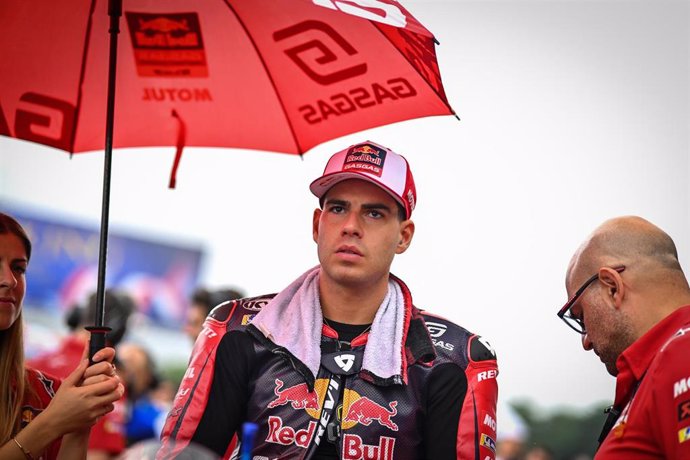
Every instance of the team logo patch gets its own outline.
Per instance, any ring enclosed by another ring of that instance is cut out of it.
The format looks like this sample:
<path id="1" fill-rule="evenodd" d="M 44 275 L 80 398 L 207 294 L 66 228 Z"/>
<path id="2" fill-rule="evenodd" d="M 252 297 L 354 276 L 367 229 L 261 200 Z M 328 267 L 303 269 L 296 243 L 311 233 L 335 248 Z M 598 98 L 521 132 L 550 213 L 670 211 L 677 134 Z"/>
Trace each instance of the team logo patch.
<path id="1" fill-rule="evenodd" d="M 487 435 L 483 433 L 482 432 L 480 439 L 480 445 L 488 448 L 493 452 L 495 452 L 496 446 L 494 439 Z"/>
<path id="2" fill-rule="evenodd" d="M 249 324 L 256 315 L 254 314 L 247 314 L 242 317 L 241 323 L 242 325 L 246 325 Z"/>
<path id="3" fill-rule="evenodd" d="M 379 437 L 379 443 L 373 445 L 365 444 L 360 436 L 353 434 L 345 434 L 343 438 L 343 460 L 361 460 L 366 459 L 389 460 L 394 460 L 395 438 L 384 436 Z"/>
<path id="4" fill-rule="evenodd" d="M 254 298 L 252 299 L 243 300 L 240 304 L 241 307 L 247 310 L 258 312 L 268 303 L 270 299 L 266 298 Z"/>
<path id="5" fill-rule="evenodd" d="M 380 425 L 388 428 L 394 431 L 398 431 L 398 425 L 392 420 L 397 414 L 397 401 L 393 401 L 388 404 L 389 409 L 364 396 L 360 396 L 359 398 L 353 401 L 347 401 L 346 405 L 343 409 L 346 415 L 343 419 L 343 427 L 347 426 L 348 423 L 353 425 L 359 423 L 365 426 L 369 426 L 374 420 Z"/>
<path id="6" fill-rule="evenodd" d="M 674 383 L 674 389 L 673 387 L 674 395 L 673 393 L 674 398 L 676 398 L 681 395 L 687 392 L 690 387 L 690 377 L 686 377 Z"/>
<path id="7" fill-rule="evenodd" d="M 685 427 L 678 431 L 678 441 L 679 443 L 683 443 L 689 440 L 690 440 L 690 427 Z"/>
<path id="8" fill-rule="evenodd" d="M 490 428 L 494 431 L 495 431 L 497 427 L 495 419 L 489 414 L 487 413 L 484 418 L 483 423 L 484 425 L 489 427 Z"/>
<path id="9" fill-rule="evenodd" d="M 363 350 L 349 350 L 345 352 L 324 353 L 321 357 L 321 365 L 330 372 L 337 375 L 352 375 L 360 371 L 363 358 Z"/>
<path id="10" fill-rule="evenodd" d="M 55 391 L 53 386 L 54 382 L 54 381 L 48 378 L 40 372 L 38 372 L 38 377 L 40 382 L 44 388 L 47 393 L 51 398 L 55 396 Z"/>
<path id="11" fill-rule="evenodd" d="M 342 420 L 342 429 L 347 430 L 358 424 L 369 426 L 374 422 L 393 431 L 398 431 L 398 426 L 393 420 L 397 413 L 398 401 L 390 401 L 386 407 L 352 390 L 346 388 L 344 392 L 342 408 L 340 419 Z M 329 379 L 316 379 L 313 392 L 309 392 L 307 385 L 302 383 L 285 388 L 282 380 L 276 378 L 274 392 L 277 397 L 267 405 L 268 409 L 288 405 L 296 410 L 305 410 L 313 419 L 321 419 L 321 407 L 328 406 L 327 399 Z"/>
<path id="12" fill-rule="evenodd" d="M 682 402 L 677 406 L 678 420 L 679 422 L 687 419 L 690 418 L 690 400 L 687 400 Z"/>
<path id="13" fill-rule="evenodd" d="M 305 449 L 309 446 L 316 430 L 318 424 L 314 421 L 310 421 L 307 428 L 303 429 L 296 429 L 284 424 L 282 418 L 275 416 L 269 416 L 268 421 L 269 432 L 266 441 L 277 444 L 286 445 L 290 445 L 294 444 Z"/>
<path id="14" fill-rule="evenodd" d="M 345 171 L 359 171 L 379 177 L 381 177 L 386 156 L 386 150 L 371 144 L 366 143 L 353 146 L 347 153 L 342 170 Z"/>
<path id="15" fill-rule="evenodd" d="M 445 324 L 427 321 L 426 320 L 426 325 L 430 335 L 433 338 L 438 338 L 442 336 L 446 332 L 447 328 Z"/>
<path id="16" fill-rule="evenodd" d="M 23 427 L 30 423 L 34 418 L 38 414 L 42 411 L 39 409 L 28 406 L 24 406 L 21 411 L 21 426 Z"/>
<path id="17" fill-rule="evenodd" d="M 201 32 L 200 22 L 197 13 L 145 13 L 125 12 L 133 49 L 138 75 L 145 77 L 208 77 L 208 69 Z"/>
<path id="18" fill-rule="evenodd" d="M 284 382 L 277 378 L 275 381 L 276 386 L 274 390 L 276 398 L 268 404 L 269 408 L 285 405 L 289 403 L 294 409 L 305 409 L 307 408 L 317 410 L 319 407 L 318 395 L 315 391 L 309 392 L 306 382 L 283 389 Z"/>
<path id="19" fill-rule="evenodd" d="M 334 357 L 335 362 L 344 372 L 348 372 L 351 369 L 355 362 L 355 354 L 343 354 Z"/>

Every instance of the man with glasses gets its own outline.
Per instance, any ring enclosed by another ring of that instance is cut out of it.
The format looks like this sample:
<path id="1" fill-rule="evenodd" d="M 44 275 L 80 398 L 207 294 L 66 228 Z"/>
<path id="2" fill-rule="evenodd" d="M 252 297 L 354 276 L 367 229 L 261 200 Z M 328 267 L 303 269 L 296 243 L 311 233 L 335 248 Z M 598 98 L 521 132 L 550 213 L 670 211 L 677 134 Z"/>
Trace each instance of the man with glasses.
<path id="1" fill-rule="evenodd" d="M 640 217 L 628 216 L 607 220 L 591 234 L 572 257 L 566 276 L 566 288 L 570 298 L 557 315 L 582 336 L 584 350 L 593 350 L 604 364 L 610 374 L 617 377 L 615 401 L 600 440 L 601 444 L 595 459 L 690 459 L 690 288 L 680 265 L 674 242 L 664 231 Z"/>

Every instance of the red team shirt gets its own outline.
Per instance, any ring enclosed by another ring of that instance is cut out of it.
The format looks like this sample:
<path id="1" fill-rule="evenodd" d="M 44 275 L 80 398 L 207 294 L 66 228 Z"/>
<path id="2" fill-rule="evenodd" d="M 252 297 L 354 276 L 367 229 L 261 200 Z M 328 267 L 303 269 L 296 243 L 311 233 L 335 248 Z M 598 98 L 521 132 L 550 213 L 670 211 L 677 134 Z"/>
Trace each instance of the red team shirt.
<path id="1" fill-rule="evenodd" d="M 679 309 L 660 322 L 624 351 L 617 361 L 619 372 L 617 376 L 615 406 L 623 411 L 597 453 L 595 460 L 623 459 L 628 460 L 667 459 L 671 460 L 690 459 L 690 305 Z"/>
<path id="2" fill-rule="evenodd" d="M 125 433 L 124 429 L 125 417 L 125 402 L 123 397 L 114 403 L 115 409 L 104 416 L 92 427 L 89 442 L 89 450 L 102 450 L 114 455 L 121 453 L 125 447 Z M 71 336 L 64 339 L 57 350 L 29 361 L 30 366 L 63 379 L 67 377 L 78 365 L 83 355 L 85 344 L 81 338 Z"/>
<path id="3" fill-rule="evenodd" d="M 21 415 L 21 429 L 25 427 L 39 414 L 48 406 L 60 385 L 60 380 L 31 368 L 26 367 L 26 372 L 27 384 L 31 389 L 27 388 L 22 404 Z M 52 460 L 56 459 L 59 453 L 61 437 L 49 445 L 42 455 L 35 458 L 38 460 Z"/>

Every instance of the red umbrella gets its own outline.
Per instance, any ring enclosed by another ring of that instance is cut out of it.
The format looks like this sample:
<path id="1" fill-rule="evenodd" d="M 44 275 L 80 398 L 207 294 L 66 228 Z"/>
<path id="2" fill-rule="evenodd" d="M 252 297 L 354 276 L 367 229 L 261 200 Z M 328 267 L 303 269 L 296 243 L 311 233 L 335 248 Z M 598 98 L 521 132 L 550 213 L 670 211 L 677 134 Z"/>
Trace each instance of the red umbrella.
<path id="1" fill-rule="evenodd" d="M 0 134 L 44 144 L 73 153 L 101 150 L 105 142 L 105 164 L 98 293 L 103 298 L 110 175 L 110 154 L 113 147 L 177 146 L 171 184 L 184 145 L 242 148 L 301 154 L 320 143 L 353 132 L 406 119 L 453 113 L 444 94 L 436 59 L 433 35 L 395 0 L 123 0 L 59 0 L 1 0 L 0 15 Z M 119 51 L 117 35 L 122 16 Z M 95 325 L 102 325 L 102 312 Z"/>

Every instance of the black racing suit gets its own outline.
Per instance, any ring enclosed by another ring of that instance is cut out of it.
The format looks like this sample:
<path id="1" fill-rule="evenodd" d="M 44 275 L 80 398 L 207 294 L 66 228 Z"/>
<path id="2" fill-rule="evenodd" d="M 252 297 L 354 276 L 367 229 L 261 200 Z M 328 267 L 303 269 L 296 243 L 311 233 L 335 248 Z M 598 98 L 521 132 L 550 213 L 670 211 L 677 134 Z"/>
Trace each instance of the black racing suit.
<path id="1" fill-rule="evenodd" d="M 158 458 L 173 458 L 191 443 L 206 446 L 224 458 L 235 458 L 242 421 L 251 421 L 259 424 L 252 459 L 317 459 L 324 458 L 397 460 L 494 459 L 495 444 L 497 384 L 497 366 L 494 354 L 479 337 L 444 319 L 423 313 L 408 302 L 409 319 L 404 340 L 406 378 L 382 380 L 359 369 L 368 334 L 356 336 L 348 346 L 342 343 L 348 331 L 347 325 L 337 325 L 335 330 L 324 325 L 321 342 L 322 364 L 316 377 L 287 350 L 274 344 L 250 323 L 251 317 L 272 299 L 272 295 L 224 303 L 212 312 L 198 341 L 162 434 L 163 445 Z M 408 299 L 407 288 L 400 282 Z"/>

